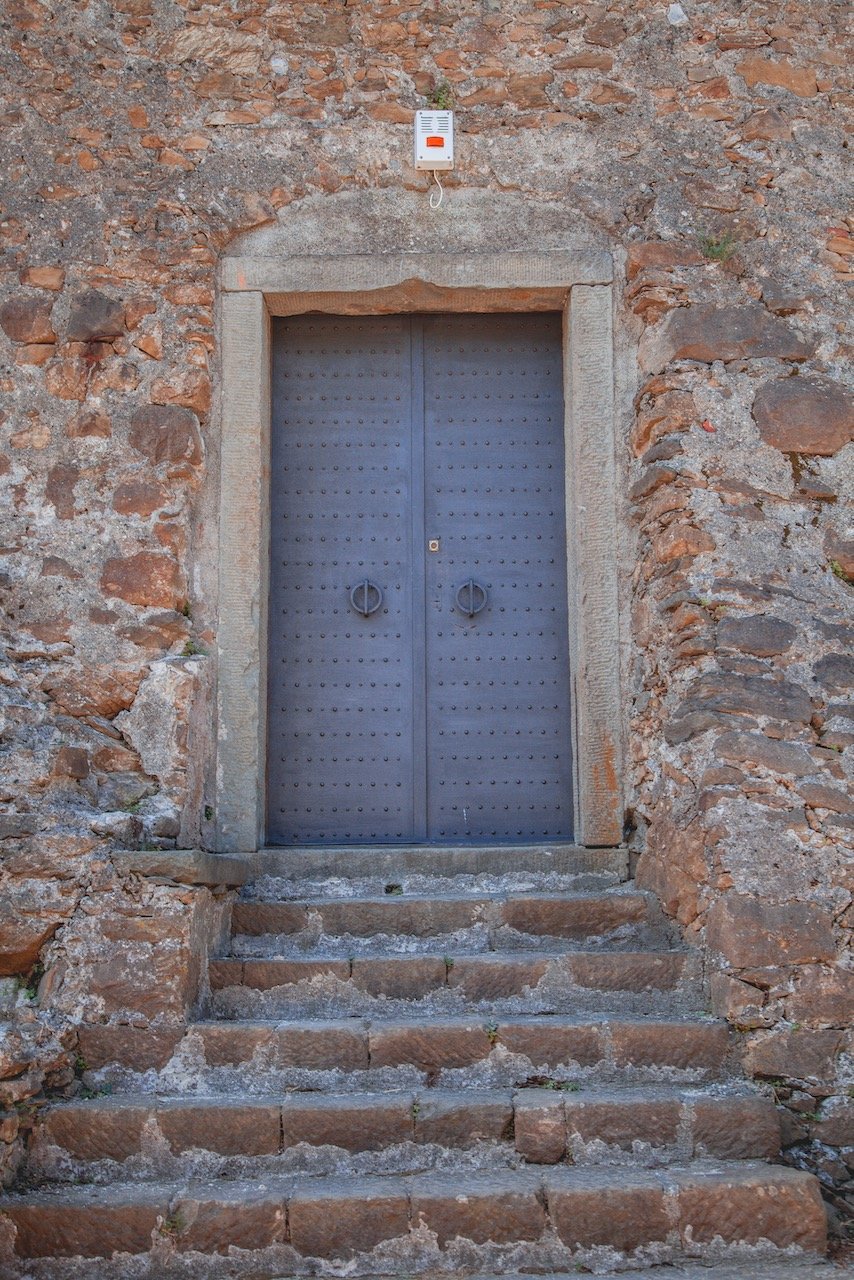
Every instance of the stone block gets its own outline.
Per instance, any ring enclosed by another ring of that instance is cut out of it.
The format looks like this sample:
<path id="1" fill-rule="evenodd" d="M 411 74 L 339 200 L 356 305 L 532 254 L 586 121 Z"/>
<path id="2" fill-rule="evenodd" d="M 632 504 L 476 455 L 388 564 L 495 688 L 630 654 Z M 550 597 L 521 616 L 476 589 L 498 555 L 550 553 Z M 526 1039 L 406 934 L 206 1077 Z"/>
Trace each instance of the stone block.
<path id="1" fill-rule="evenodd" d="M 670 1222 L 665 1206 L 664 1192 L 662 1186 L 648 1185 L 618 1187 L 605 1185 L 588 1189 L 583 1186 L 569 1187 L 560 1183 L 553 1184 L 547 1177 L 546 1190 L 551 1218 L 563 1243 L 571 1249 L 587 1249 L 604 1245 L 628 1254 L 645 1245 L 666 1240 L 670 1231 Z"/>
<path id="2" fill-rule="evenodd" d="M 176 561 L 169 555 L 159 552 L 143 551 L 128 557 L 112 557 L 106 560 L 100 578 L 100 589 L 106 596 L 119 598 L 131 604 L 164 608 L 178 608 L 183 600 L 185 592 L 184 578 Z"/>
<path id="3" fill-rule="evenodd" d="M 557 1018 L 544 1018 L 515 1023 L 500 1023 L 497 1031 L 498 1041 L 509 1052 L 527 1057 L 534 1068 L 549 1069 L 576 1064 L 588 1067 L 604 1059 L 607 1051 L 603 1028 L 595 1025 L 573 1024 Z"/>
<path id="4" fill-rule="evenodd" d="M 527 988 L 535 988 L 550 967 L 550 957 L 531 957 L 495 954 L 486 956 L 457 956 L 448 973 L 448 987 L 461 990 L 468 999 L 478 1001 L 488 1001 L 520 994 Z"/>
<path id="5" fill-rule="evenodd" d="M 5 1211 L 17 1227 L 15 1252 L 21 1258 L 111 1257 L 114 1253 L 140 1254 L 148 1251 L 158 1220 L 169 1217 L 167 1193 L 134 1195 L 132 1190 L 124 1203 L 106 1197 L 92 1198 L 84 1205 L 45 1201 L 32 1203 L 6 1204 Z"/>
<path id="6" fill-rule="evenodd" d="M 835 959 L 836 949 L 830 914 L 819 906 L 805 902 L 773 903 L 748 895 L 730 893 L 717 899 L 707 915 L 707 944 L 710 950 L 723 956 L 731 966 L 738 968 L 759 967 L 827 961 Z"/>
<path id="7" fill-rule="evenodd" d="M 247 901 L 235 903 L 232 912 L 232 933 L 236 935 L 261 936 L 268 933 L 277 934 L 295 933 L 305 928 L 307 921 L 306 907 L 300 903 L 280 902 L 269 903 Z"/>
<path id="8" fill-rule="evenodd" d="M 764 383 L 756 393 L 752 413 L 762 440 L 783 452 L 810 455 L 831 456 L 854 438 L 854 399 L 843 384 L 830 379 L 811 376 L 798 376 Z"/>
<path id="9" fill-rule="evenodd" d="M 761 733 L 745 733 L 733 731 L 723 734 L 715 741 L 715 753 L 724 759 L 731 760 L 750 765 L 754 764 L 773 772 L 799 777 L 815 772 L 815 764 L 806 748 L 798 744 L 770 738 Z"/>
<path id="10" fill-rule="evenodd" d="M 670 990 L 679 984 L 686 962 L 686 954 L 677 952 L 663 953 L 618 952 L 600 954 L 592 953 L 570 956 L 567 965 L 573 983 L 581 987 L 604 991 L 625 991 Z"/>
<path id="11" fill-rule="evenodd" d="M 843 1032 L 804 1030 L 777 1030 L 757 1035 L 752 1039 L 744 1058 L 745 1069 L 753 1076 L 825 1082 L 833 1080 L 836 1057 L 844 1043 Z"/>
<path id="12" fill-rule="evenodd" d="M 495 1175 L 463 1178 L 446 1175 L 413 1179 L 411 1187 L 412 1218 L 415 1225 L 421 1222 L 436 1235 L 440 1247 L 457 1238 L 481 1244 L 489 1241 L 497 1244 L 539 1239 L 546 1226 L 546 1214 L 537 1192 L 539 1184 L 517 1176 Z"/>
<path id="13" fill-rule="evenodd" d="M 383 1186 L 371 1185 L 357 1189 L 352 1183 L 335 1186 L 315 1187 L 307 1179 L 290 1200 L 288 1208 L 290 1243 L 296 1251 L 306 1257 L 348 1260 L 358 1253 L 370 1250 L 383 1241 L 407 1237 L 409 1228 L 409 1207 L 407 1195 L 402 1186 L 391 1182 Z"/>
<path id="14" fill-rule="evenodd" d="M 543 1164 L 556 1164 L 566 1155 L 567 1135 L 563 1098 L 560 1093 L 535 1090 L 527 1090 L 514 1095 L 514 1127 L 516 1151 L 530 1163 Z"/>
<path id="15" fill-rule="evenodd" d="M 582 899 L 523 896 L 515 897 L 500 905 L 500 919 L 503 924 L 521 933 L 562 937 L 583 938 L 608 933 L 624 925 L 645 923 L 649 910 L 648 900 L 638 894 L 621 894 L 617 896 L 595 895 Z"/>
<path id="16" fill-rule="evenodd" d="M 144 456 L 154 466 L 162 464 L 174 465 L 183 463 L 198 467 L 203 455 L 198 417 L 188 409 L 175 405 L 148 405 L 140 408 L 132 415 L 129 440 L 132 447 Z"/>
<path id="17" fill-rule="evenodd" d="M 412 1065 L 427 1071 L 444 1068 L 456 1068 L 470 1066 L 488 1056 L 492 1046 L 485 1027 L 477 1024 L 461 1025 L 426 1022 L 422 1024 L 408 1025 L 374 1023 L 370 1030 L 370 1060 L 373 1067 L 384 1066 Z"/>
<path id="18" fill-rule="evenodd" d="M 395 956 L 387 958 L 356 957 L 353 962 L 352 981 L 355 987 L 373 996 L 384 996 L 390 999 L 418 999 L 445 986 L 446 966 L 443 959 L 434 957 Z"/>
<path id="19" fill-rule="evenodd" d="M 79 1028 L 78 1037 L 80 1054 L 89 1069 L 96 1070 L 115 1064 L 139 1072 L 162 1069 L 172 1057 L 185 1032 L 183 1027 L 140 1028 L 124 1025 L 84 1025 Z"/>
<path id="20" fill-rule="evenodd" d="M 176 1225 L 174 1236 L 176 1248 L 181 1251 L 195 1251 L 204 1254 L 228 1253 L 232 1248 L 247 1250 L 262 1249 L 285 1240 L 287 1228 L 287 1209 L 284 1194 L 253 1189 L 242 1184 L 230 1194 L 224 1186 L 222 1193 L 208 1199 L 189 1195 L 178 1197 L 172 1204 L 169 1217 Z"/>
<path id="21" fill-rule="evenodd" d="M 276 1154 L 280 1149 L 280 1107 L 272 1104 L 235 1102 L 226 1098 L 216 1102 L 196 1103 L 192 1101 L 157 1106 L 157 1122 L 163 1136 L 176 1156 L 193 1149 L 215 1152 L 224 1156 L 247 1156 Z"/>
<path id="22" fill-rule="evenodd" d="M 140 1106 L 128 1103 L 118 1106 L 94 1100 L 86 1103 L 55 1104 L 47 1112 L 38 1128 L 38 1139 L 57 1146 L 76 1159 L 88 1161 L 107 1159 L 122 1161 L 140 1152 L 142 1129 L 153 1110 L 153 1105 Z"/>
<path id="23" fill-rule="evenodd" d="M 809 1176 L 794 1170 L 768 1168 L 754 1173 L 740 1173 L 732 1178 L 725 1174 L 681 1175 L 678 1197 L 680 1233 L 685 1244 L 707 1244 L 718 1238 L 725 1242 L 754 1244 L 767 1240 L 780 1249 L 793 1246 L 818 1253 L 825 1252 L 827 1222 L 818 1182 Z"/>
<path id="24" fill-rule="evenodd" d="M 734 649 L 757 656 L 766 657 L 782 654 L 790 648 L 796 637 L 796 629 L 789 623 L 781 619 L 762 614 L 750 616 L 724 616 L 717 625 L 717 644 L 719 648 Z"/>
<path id="25" fill-rule="evenodd" d="M 779 1155 L 781 1138 L 779 1117 L 771 1100 L 764 1098 L 721 1098 L 695 1099 L 691 1104 L 693 1149 L 695 1155 L 731 1160 L 760 1159 L 773 1159 Z"/>
<path id="26" fill-rule="evenodd" d="M 291 1095 L 285 1099 L 282 1109 L 282 1122 L 285 1148 L 303 1143 L 315 1146 L 327 1145 L 354 1152 L 379 1150 L 411 1140 L 413 1136 L 413 1105 L 409 1096 L 389 1095 L 365 1095 L 349 1098 L 331 1098 Z"/>
<path id="27" fill-rule="evenodd" d="M 9 300 L 0 307 L 0 327 L 11 340 L 17 343 L 38 344 L 54 342 L 56 337 L 51 320 L 52 301 L 30 296 L 20 295 Z"/>
<path id="28" fill-rule="evenodd" d="M 800 968 L 794 975 L 794 991 L 786 1001 L 786 1012 L 789 1019 L 810 1028 L 844 1028 L 851 1024 L 854 1007 L 854 972 L 840 965 L 824 966 L 807 965 Z"/>
<path id="29" fill-rule="evenodd" d="M 84 342 L 109 341 L 122 335 L 125 330 L 124 309 L 121 303 L 96 290 L 88 290 L 73 297 L 65 335 L 68 341 Z"/>
<path id="30" fill-rule="evenodd" d="M 247 958 L 242 964 L 241 978 L 235 980 L 246 987 L 258 990 L 269 990 L 281 986 L 290 986 L 298 983 L 309 982 L 317 978 L 331 977 L 343 982 L 349 981 L 350 965 L 347 959 L 289 960 L 276 959 L 268 960 Z M 236 962 L 216 962 L 219 966 Z"/>
<path id="31" fill-rule="evenodd" d="M 728 1050 L 728 1031 L 725 1024 L 712 1022 L 702 1023 L 656 1022 L 647 1020 L 637 1023 L 613 1023 L 611 1033 L 614 1061 L 619 1066 L 647 1067 L 652 1066 L 669 1067 L 715 1073 L 721 1069 Z"/>
<path id="32" fill-rule="evenodd" d="M 415 1106 L 415 1139 L 419 1142 L 436 1144 L 448 1147 L 468 1147 L 482 1141 L 497 1141 L 509 1138 L 513 1127 L 513 1109 L 509 1094 L 504 1096 L 467 1090 L 459 1095 L 448 1094 L 436 1096 L 435 1091 L 425 1091 L 417 1098 Z"/>
<path id="33" fill-rule="evenodd" d="M 640 343 L 639 361 L 644 372 L 658 372 L 674 361 L 695 361 L 703 363 L 770 358 L 782 360 L 803 361 L 812 354 L 812 347 L 783 321 L 772 315 L 759 303 L 728 305 L 703 303 L 677 308 L 669 313 L 657 329 L 647 331 Z"/>
<path id="34" fill-rule="evenodd" d="M 585 1144 L 596 1141 L 625 1150 L 631 1150 L 635 1141 L 657 1148 L 673 1146 L 676 1141 L 680 1115 L 680 1104 L 677 1098 L 654 1100 L 632 1097 L 616 1097 L 603 1100 L 587 1100 L 582 1096 L 568 1095 L 565 1100 L 566 1129 L 570 1144 L 575 1137 Z"/>

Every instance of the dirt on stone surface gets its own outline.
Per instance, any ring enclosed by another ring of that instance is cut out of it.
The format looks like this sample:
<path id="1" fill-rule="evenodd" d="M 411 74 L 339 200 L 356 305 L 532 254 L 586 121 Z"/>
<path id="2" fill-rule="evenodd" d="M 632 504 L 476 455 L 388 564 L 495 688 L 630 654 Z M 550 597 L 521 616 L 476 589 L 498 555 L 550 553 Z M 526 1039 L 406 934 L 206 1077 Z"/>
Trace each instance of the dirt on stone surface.
<path id="1" fill-rule="evenodd" d="M 19 1166 L 31 1108 L 48 1092 L 75 1090 L 83 1070 L 73 1028 L 80 1023 L 181 1025 L 190 1014 L 223 913 L 223 892 L 141 879 L 114 866 L 113 848 L 210 845 L 212 828 L 219 340 L 216 317 L 219 259 L 240 236 L 314 218 L 316 252 L 332 246 L 345 200 L 384 225 L 384 249 L 419 247 L 427 180 L 409 165 L 411 115 L 446 81 L 457 109 L 458 165 L 445 184 L 448 210 L 466 193 L 483 212 L 482 248 L 507 247 L 488 215 L 500 198 L 561 220 L 612 251 L 617 267 L 621 599 L 627 717 L 626 827 L 639 878 L 706 958 L 714 1008 L 736 1028 L 749 1071 L 772 1084 L 783 1112 L 788 1158 L 817 1172 L 842 1219 L 853 1203 L 854 1129 L 850 1032 L 854 725 L 851 350 L 845 329 L 854 235 L 844 180 L 850 95 L 844 5 L 703 0 L 690 4 L 443 0 L 439 5 L 316 3 L 58 5 L 26 0 L 8 7 L 0 58 L 0 102 L 7 180 L 0 202 L 0 472 L 3 482 L 0 798 L 2 1000 L 0 1162 L 7 1181 Z"/>

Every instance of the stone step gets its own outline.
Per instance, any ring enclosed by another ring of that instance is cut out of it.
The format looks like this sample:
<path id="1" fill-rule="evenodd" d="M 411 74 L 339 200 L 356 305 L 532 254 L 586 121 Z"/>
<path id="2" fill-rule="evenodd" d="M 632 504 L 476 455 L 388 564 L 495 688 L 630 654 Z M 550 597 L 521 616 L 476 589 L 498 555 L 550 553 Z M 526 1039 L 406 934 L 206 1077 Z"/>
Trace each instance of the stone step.
<path id="1" fill-rule="evenodd" d="M 303 958 L 252 959 L 227 957 L 210 960 L 209 981 L 212 990 L 241 986 L 262 990 L 299 985 L 329 978 L 348 983 L 367 995 L 414 1001 L 439 989 L 451 989 L 473 1002 L 520 994 L 546 980 L 601 991 L 667 991 L 680 984 L 687 972 L 695 976 L 689 952 L 591 952 L 556 956 L 539 953 L 492 953 L 476 955 L 404 955 L 344 958 L 311 954 Z"/>
<path id="2" fill-rule="evenodd" d="M 590 849 L 563 842 L 520 846 L 508 845 L 413 846 L 270 847 L 259 850 L 254 856 L 254 877 L 277 877 L 294 880 L 334 877 L 344 879 L 380 876 L 393 880 L 410 874 L 450 877 L 464 875 L 498 875 L 517 872 L 522 867 L 528 872 L 567 875 L 595 875 L 612 884 L 628 878 L 628 854 L 625 849 L 615 848 Z"/>
<path id="3" fill-rule="evenodd" d="M 238 1021 L 228 1022 L 200 1021 L 187 1028 L 140 1028 L 124 1025 L 88 1025 L 80 1028 L 79 1047 L 89 1073 L 85 1078 L 91 1088 L 111 1082 L 126 1086 L 129 1074 L 162 1073 L 164 1086 L 189 1077 L 196 1090 L 262 1089 L 271 1076 L 279 1088 L 335 1087 L 336 1079 L 354 1073 L 352 1088 L 368 1087 L 382 1072 L 390 1088 L 397 1085 L 402 1068 L 413 1078 L 399 1083 L 450 1083 L 459 1079 L 443 1073 L 464 1072 L 460 1083 L 474 1085 L 473 1068 L 499 1083 L 522 1084 L 532 1075 L 558 1071 L 564 1079 L 662 1079 L 701 1081 L 721 1077 L 730 1045 L 726 1024 L 712 1019 L 583 1018 L 555 1015 L 510 1017 L 489 1023 L 472 1017 L 362 1018 L 284 1022 Z"/>
<path id="4" fill-rule="evenodd" d="M 365 1016 L 382 1018 L 411 1015 L 415 1004 L 422 1013 L 500 1016 L 521 1013 L 597 1012 L 669 1015 L 681 1011 L 697 1011 L 699 962 L 695 954 L 684 952 L 578 952 L 567 954 L 519 952 L 468 954 L 397 954 L 389 956 L 331 956 L 311 952 L 300 958 L 223 958 L 210 961 L 211 1015 L 226 1019 Z"/>
<path id="5" fill-rule="evenodd" d="M 265 1176 L 276 1169 L 277 1160 L 302 1144 L 350 1153 L 380 1153 L 371 1172 L 394 1172 L 382 1166 L 382 1154 L 390 1148 L 399 1171 L 401 1146 L 414 1145 L 410 1168 L 429 1166 L 422 1150 L 436 1147 L 444 1168 L 448 1150 L 468 1150 L 483 1144 L 503 1143 L 508 1152 L 533 1163 L 604 1164 L 629 1160 L 638 1165 L 707 1156 L 731 1160 L 771 1158 L 779 1153 L 780 1129 L 774 1104 L 767 1097 L 735 1091 L 719 1094 L 661 1088 L 568 1092 L 558 1089 L 532 1088 L 517 1090 L 405 1090 L 397 1093 L 326 1095 L 300 1093 L 252 1100 L 228 1098 L 153 1098 L 143 1095 L 99 1098 L 55 1104 L 38 1121 L 29 1150 L 28 1178 L 37 1179 L 116 1181 L 116 1164 L 133 1161 L 133 1171 L 122 1170 L 122 1177 L 155 1177 L 171 1170 L 182 1157 L 193 1156 L 207 1172 Z M 211 1155 L 224 1158 L 219 1167 L 212 1165 Z"/>
<path id="6" fill-rule="evenodd" d="M 597 894 L 544 893 L 534 894 L 438 894 L 430 896 L 388 894 L 342 898 L 317 897 L 291 901 L 242 900 L 233 905 L 232 934 L 255 937 L 298 935 L 357 938 L 424 938 L 447 937 L 477 928 L 499 944 L 505 935 L 582 940 L 594 938 L 602 940 L 616 934 L 631 936 L 632 931 L 656 929 L 668 932 L 658 903 L 650 895 L 637 891 L 621 891 Z"/>
<path id="7" fill-rule="evenodd" d="M 463 1240 L 470 1268 L 481 1252 L 494 1261 L 503 1246 L 513 1247 L 515 1263 L 528 1269 L 571 1270 L 608 1248 L 627 1259 L 666 1261 L 718 1256 L 723 1245 L 822 1252 L 826 1242 L 826 1217 L 816 1179 L 800 1171 L 744 1162 L 740 1164 L 691 1165 L 663 1170 L 593 1169 L 421 1175 L 408 1178 L 304 1178 L 297 1176 L 251 1181 L 68 1187 L 7 1197 L 3 1210 L 16 1230 L 15 1249 L 19 1258 L 60 1257 L 108 1258 L 115 1252 L 141 1255 L 166 1236 L 179 1255 L 191 1250 L 212 1255 L 234 1248 L 260 1251 L 288 1245 L 291 1258 L 343 1263 L 366 1256 L 381 1244 L 396 1241 L 398 1271 L 410 1249 L 421 1263 L 453 1258 Z"/>

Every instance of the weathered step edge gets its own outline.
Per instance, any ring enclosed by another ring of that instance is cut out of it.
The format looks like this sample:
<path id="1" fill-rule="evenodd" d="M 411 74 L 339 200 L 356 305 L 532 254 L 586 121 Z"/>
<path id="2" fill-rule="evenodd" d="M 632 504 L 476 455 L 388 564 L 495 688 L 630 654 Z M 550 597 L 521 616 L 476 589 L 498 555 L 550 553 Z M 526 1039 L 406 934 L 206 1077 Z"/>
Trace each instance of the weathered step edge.
<path id="1" fill-rule="evenodd" d="M 723 1021 L 650 1018 L 575 1019 L 562 1015 L 509 1017 L 490 1024 L 474 1018 L 362 1019 L 317 1020 L 308 1022 L 200 1021 L 185 1027 L 137 1028 L 126 1025 L 89 1025 L 79 1028 L 80 1053 L 92 1072 L 115 1067 L 142 1072 L 162 1069 L 183 1050 L 197 1066 L 244 1068 L 254 1060 L 271 1069 L 366 1071 L 378 1067 L 413 1066 L 426 1072 L 469 1067 L 484 1061 L 497 1049 L 529 1059 L 532 1065 L 549 1068 L 567 1065 L 590 1068 L 605 1063 L 616 1069 L 655 1066 L 717 1076 L 724 1067 L 730 1046 L 728 1027 Z"/>
<path id="2" fill-rule="evenodd" d="M 406 1240 L 412 1228 L 433 1233 L 439 1250 L 460 1239 L 479 1245 L 536 1244 L 552 1232 L 570 1253 L 607 1246 L 630 1258 L 652 1244 L 676 1258 L 697 1257 L 720 1244 L 796 1248 L 820 1255 L 826 1247 L 826 1216 L 816 1178 L 789 1168 L 743 1164 L 706 1168 L 630 1171 L 556 1169 L 545 1174 L 517 1171 L 508 1174 L 422 1175 L 410 1178 L 318 1179 L 269 1179 L 261 1186 L 245 1182 L 177 1186 L 150 1185 L 68 1188 L 9 1198 L 3 1209 L 17 1230 L 15 1245 L 18 1257 L 109 1257 L 115 1252 L 146 1253 L 157 1236 L 169 1233 L 177 1250 L 216 1254 L 233 1247 L 256 1250 L 286 1244 L 300 1257 L 347 1261 L 389 1240 Z"/>
<path id="3" fill-rule="evenodd" d="M 274 1156 L 298 1144 L 335 1147 L 351 1152 L 379 1151 L 406 1142 L 464 1149 L 485 1141 L 505 1142 L 532 1164 L 556 1164 L 568 1156 L 573 1163 L 599 1163 L 608 1152 L 632 1150 L 637 1143 L 654 1150 L 680 1152 L 683 1158 L 771 1159 L 780 1153 L 780 1123 L 772 1099 L 756 1094 L 707 1095 L 695 1092 L 630 1089 L 619 1092 L 596 1090 L 574 1093 L 538 1088 L 459 1092 L 437 1089 L 409 1090 L 394 1094 L 326 1095 L 295 1093 L 280 1099 L 269 1097 L 248 1101 L 223 1098 L 154 1099 L 141 1094 L 54 1104 L 38 1122 L 31 1147 L 37 1158 L 55 1148 L 77 1161 L 124 1161 L 160 1146 L 175 1157 L 198 1150 L 230 1157 Z"/>
<path id="4" fill-rule="evenodd" d="M 355 878 L 403 873 L 443 876 L 489 874 L 518 871 L 520 867 L 529 872 L 553 872 L 566 875 L 596 873 L 623 881 L 629 876 L 628 850 L 621 848 L 591 848 L 556 842 L 548 844 L 528 845 L 391 846 L 267 847 L 245 856 L 252 860 L 253 876 L 278 876 L 296 879 L 321 876 Z"/>

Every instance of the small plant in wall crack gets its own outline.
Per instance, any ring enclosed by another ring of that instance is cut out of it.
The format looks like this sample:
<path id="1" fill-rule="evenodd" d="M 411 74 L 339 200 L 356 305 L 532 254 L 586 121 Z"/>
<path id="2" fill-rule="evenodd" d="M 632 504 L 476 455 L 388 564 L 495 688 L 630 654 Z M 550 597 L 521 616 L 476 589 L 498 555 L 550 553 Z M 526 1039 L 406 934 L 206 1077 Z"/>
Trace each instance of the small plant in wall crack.
<path id="1" fill-rule="evenodd" d="M 454 103 L 453 91 L 450 85 L 445 79 L 437 83 L 429 100 L 429 105 L 438 110 L 452 110 Z"/>
<path id="2" fill-rule="evenodd" d="M 730 260 L 738 250 L 739 243 L 732 229 L 728 228 L 718 234 L 702 229 L 697 233 L 697 243 L 701 253 L 709 260 L 724 263 Z"/>

